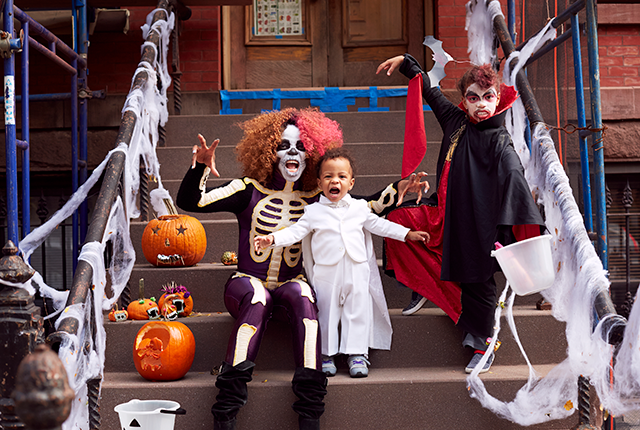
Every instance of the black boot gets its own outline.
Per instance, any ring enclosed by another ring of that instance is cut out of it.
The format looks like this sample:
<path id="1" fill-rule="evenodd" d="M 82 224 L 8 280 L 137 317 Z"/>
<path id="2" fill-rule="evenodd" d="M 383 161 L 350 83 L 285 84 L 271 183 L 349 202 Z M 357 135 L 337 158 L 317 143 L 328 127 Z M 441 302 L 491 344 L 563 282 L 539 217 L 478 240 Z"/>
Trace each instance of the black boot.
<path id="1" fill-rule="evenodd" d="M 323 372 L 318 370 L 307 368 L 297 368 L 292 381 L 292 385 L 294 393 L 299 399 L 292 406 L 294 410 L 299 416 L 299 430 L 320 430 L 319 420 L 324 411 L 324 404 L 323 399 L 326 394 L 327 378 Z"/>
<path id="2" fill-rule="evenodd" d="M 248 397 L 247 383 L 252 380 L 252 374 L 255 364 L 250 361 L 246 360 L 234 366 L 223 361 L 222 367 L 215 384 L 219 391 L 216 397 L 216 403 L 212 406 L 211 410 L 214 417 L 214 430 L 235 430 L 236 416 L 240 408 L 245 405 Z"/>

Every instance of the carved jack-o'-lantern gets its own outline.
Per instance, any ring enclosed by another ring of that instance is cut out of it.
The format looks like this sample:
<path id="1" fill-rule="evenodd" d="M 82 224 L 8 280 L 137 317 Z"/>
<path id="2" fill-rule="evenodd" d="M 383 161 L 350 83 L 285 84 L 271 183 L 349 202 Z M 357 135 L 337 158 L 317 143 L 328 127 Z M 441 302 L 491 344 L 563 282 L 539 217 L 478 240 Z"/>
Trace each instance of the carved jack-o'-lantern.
<path id="1" fill-rule="evenodd" d="M 160 311 L 155 299 L 153 297 L 149 299 L 144 298 L 144 279 L 139 279 L 139 299 L 130 303 L 127 308 L 129 319 L 136 320 L 148 320 L 146 319 L 154 320 L 160 318 Z"/>
<path id="2" fill-rule="evenodd" d="M 142 235 L 142 250 L 147 261 L 156 266 L 162 267 L 181 266 L 192 266 L 199 262 L 204 256 L 206 249 L 206 234 L 203 226 L 196 218 L 186 215 L 178 214 L 162 215 L 157 219 L 149 221 Z"/>
<path id="3" fill-rule="evenodd" d="M 158 303 L 161 312 L 161 314 L 166 301 L 175 306 L 177 314 L 181 317 L 185 317 L 191 314 L 193 307 L 193 298 L 185 286 L 181 285 L 176 285 L 174 281 L 162 287 L 163 295 L 159 298 Z"/>
<path id="4" fill-rule="evenodd" d="M 187 373 L 192 365 L 195 354 L 195 339 L 189 328 L 183 323 L 176 321 L 153 321 L 144 325 L 136 336 L 133 349 L 133 358 L 135 366 L 140 375 L 149 380 L 156 381 L 167 381 L 179 379 Z"/>

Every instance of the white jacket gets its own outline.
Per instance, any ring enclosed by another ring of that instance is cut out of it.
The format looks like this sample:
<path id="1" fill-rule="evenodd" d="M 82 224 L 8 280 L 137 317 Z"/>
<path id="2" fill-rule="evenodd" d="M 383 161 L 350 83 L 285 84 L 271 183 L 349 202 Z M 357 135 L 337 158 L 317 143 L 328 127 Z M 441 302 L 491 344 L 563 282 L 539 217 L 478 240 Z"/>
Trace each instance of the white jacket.
<path id="1" fill-rule="evenodd" d="M 391 222 L 372 213 L 366 201 L 352 198 L 348 193 L 340 202 L 333 204 L 324 195 L 320 197 L 320 201 L 305 207 L 303 216 L 293 225 L 274 233 L 274 246 L 289 246 L 300 241 L 312 232 L 311 247 L 313 251 L 313 259 L 316 264 L 329 265 L 337 264 L 346 254 L 358 263 L 366 262 L 368 258 L 365 237 L 365 230 L 377 235 L 397 240 L 404 241 L 409 229 L 398 224 Z M 348 206 L 346 212 L 334 209 L 333 205 L 340 207 Z"/>
<path id="2" fill-rule="evenodd" d="M 404 241 L 409 229 L 374 215 L 365 201 L 351 198 L 348 194 L 337 204 L 349 207 L 346 211 L 340 209 L 336 210 L 330 206 L 331 202 L 325 196 L 321 196 L 319 202 L 306 206 L 304 215 L 293 225 L 274 233 L 274 246 L 288 246 L 304 238 L 302 245 L 305 271 L 313 287 L 313 270 L 314 264 L 332 265 L 337 263 L 347 253 L 354 260 L 360 262 L 368 262 L 371 274 L 370 278 L 369 289 L 373 301 L 372 324 L 369 336 L 369 348 L 389 350 L 391 346 L 392 328 L 372 241 L 370 231 L 378 235 Z"/>

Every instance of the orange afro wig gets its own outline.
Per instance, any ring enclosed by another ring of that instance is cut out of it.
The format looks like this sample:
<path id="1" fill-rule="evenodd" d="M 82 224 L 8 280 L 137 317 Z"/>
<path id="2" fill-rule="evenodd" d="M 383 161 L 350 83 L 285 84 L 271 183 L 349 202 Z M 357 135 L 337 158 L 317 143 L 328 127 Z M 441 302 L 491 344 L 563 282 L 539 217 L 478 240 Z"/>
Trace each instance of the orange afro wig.
<path id="1" fill-rule="evenodd" d="M 289 108 L 279 111 L 269 111 L 239 125 L 244 131 L 244 136 L 235 149 L 239 161 L 243 166 L 243 175 L 255 179 L 264 186 L 268 186 L 271 182 L 276 169 L 277 157 L 276 150 L 281 141 L 281 137 L 286 125 L 291 124 L 297 126 L 300 131 L 300 138 L 306 150 L 306 167 L 301 178 L 303 190 L 308 191 L 317 188 L 317 182 L 315 173 L 318 160 L 327 150 L 342 146 L 343 139 L 342 132 L 338 123 L 330 119 L 316 109 L 302 109 Z"/>

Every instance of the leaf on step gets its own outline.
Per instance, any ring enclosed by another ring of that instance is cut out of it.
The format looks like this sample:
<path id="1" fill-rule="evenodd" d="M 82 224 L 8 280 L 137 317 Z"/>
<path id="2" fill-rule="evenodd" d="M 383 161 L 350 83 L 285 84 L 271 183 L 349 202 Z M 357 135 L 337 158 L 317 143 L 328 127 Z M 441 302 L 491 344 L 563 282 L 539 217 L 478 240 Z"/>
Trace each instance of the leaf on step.
<path id="1" fill-rule="evenodd" d="M 574 408 L 573 404 L 571 400 L 569 400 L 565 403 L 564 408 L 568 411 Z"/>

